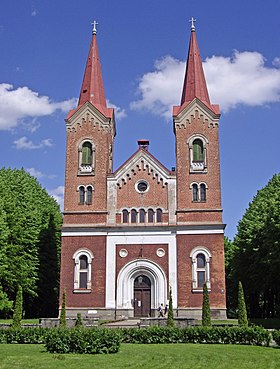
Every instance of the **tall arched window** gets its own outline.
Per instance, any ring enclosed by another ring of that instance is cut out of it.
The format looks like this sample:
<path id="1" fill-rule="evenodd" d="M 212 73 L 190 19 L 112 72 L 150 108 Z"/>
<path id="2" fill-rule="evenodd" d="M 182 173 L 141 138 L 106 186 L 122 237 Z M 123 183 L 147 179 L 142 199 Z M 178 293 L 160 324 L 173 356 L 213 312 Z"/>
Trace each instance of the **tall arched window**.
<path id="1" fill-rule="evenodd" d="M 87 203 L 88 205 L 92 204 L 92 186 L 88 186 L 87 189 Z"/>
<path id="2" fill-rule="evenodd" d="M 210 261 L 211 255 L 208 249 L 204 247 L 196 247 L 196 248 L 192 250 L 190 255 L 192 262 L 192 289 L 194 290 L 201 291 L 202 293 L 204 283 L 206 283 L 208 289 L 212 288 L 211 287 L 210 280 Z"/>
<path id="3" fill-rule="evenodd" d="M 207 153 L 206 149 L 208 142 L 207 138 L 204 136 L 200 134 L 195 134 L 188 139 L 189 150 L 190 156 L 190 172 L 207 172 L 206 157 L 206 153 Z"/>
<path id="4" fill-rule="evenodd" d="M 131 212 L 131 223 L 136 223 L 137 221 L 137 211 L 134 209 L 132 209 Z"/>
<path id="5" fill-rule="evenodd" d="M 193 161 L 198 162 L 202 162 L 204 159 L 204 154 L 203 143 L 201 139 L 195 139 L 193 142 Z"/>
<path id="6" fill-rule="evenodd" d="M 79 288 L 84 289 L 88 288 L 87 287 L 88 273 L 88 260 L 86 255 L 81 255 L 79 258 Z"/>
<path id="7" fill-rule="evenodd" d="M 148 209 L 148 221 L 149 223 L 153 223 L 154 221 L 154 210 L 152 209 Z"/>
<path id="8" fill-rule="evenodd" d="M 92 152 L 92 143 L 87 141 L 83 143 L 82 148 L 82 165 L 92 165 L 92 157 L 93 159 Z"/>
<path id="9" fill-rule="evenodd" d="M 79 204 L 84 204 L 85 202 L 85 190 L 84 186 L 80 186 L 79 189 Z"/>
<path id="10" fill-rule="evenodd" d="M 78 249 L 73 256 L 73 258 L 75 263 L 74 274 L 74 292 L 87 293 L 91 292 L 91 267 L 92 263 L 93 255 L 91 251 L 87 249 Z"/>
<path id="11" fill-rule="evenodd" d="M 94 174 L 94 160 L 95 148 L 93 143 L 90 139 L 86 139 L 82 141 L 81 141 L 79 145 L 78 151 L 79 159 L 78 157 L 79 163 L 78 174 L 81 175 L 90 175 Z"/>
<path id="12" fill-rule="evenodd" d="M 198 186 L 195 182 L 193 185 L 192 183 L 192 200 L 193 202 L 197 202 L 199 201 L 198 190 Z"/>
<path id="13" fill-rule="evenodd" d="M 156 212 L 156 221 L 158 222 L 162 222 L 162 210 L 161 209 L 157 209 Z"/>
<path id="14" fill-rule="evenodd" d="M 141 223 L 145 223 L 145 220 L 146 214 L 144 209 L 140 209 L 139 216 L 139 222 Z"/>
<path id="15" fill-rule="evenodd" d="M 129 221 L 129 214 L 128 210 L 124 209 L 122 212 L 123 219 L 123 223 L 128 223 Z"/>
<path id="16" fill-rule="evenodd" d="M 200 200 L 201 202 L 205 202 L 206 200 L 206 186 L 203 182 L 201 185 L 200 183 Z"/>

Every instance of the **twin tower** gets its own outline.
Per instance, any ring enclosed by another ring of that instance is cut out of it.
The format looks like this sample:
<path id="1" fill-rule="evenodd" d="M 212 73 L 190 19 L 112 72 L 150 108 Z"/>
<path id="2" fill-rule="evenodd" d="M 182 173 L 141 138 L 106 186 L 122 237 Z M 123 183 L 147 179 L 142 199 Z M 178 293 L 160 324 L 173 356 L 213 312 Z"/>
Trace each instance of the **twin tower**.
<path id="1" fill-rule="evenodd" d="M 170 290 L 172 290 L 174 317 L 201 318 L 203 284 L 207 285 L 210 297 L 211 313 L 213 317 L 226 318 L 224 258 L 224 225 L 222 221 L 219 148 L 218 134 L 219 130 L 219 106 L 211 104 L 209 97 L 196 37 L 195 29 L 192 25 L 181 101 L 179 106 L 173 106 L 173 125 L 176 141 L 176 169 L 169 170 L 149 152 L 149 140 L 138 140 L 138 150 L 120 167 L 114 172 L 113 165 L 114 138 L 116 133 L 114 109 L 107 107 L 103 83 L 95 27 L 93 33 L 77 108 L 69 112 L 66 121 L 67 136 L 64 217 L 62 232 L 61 275 L 60 289 L 66 291 L 66 314 L 70 317 L 80 313 L 84 316 L 91 316 L 106 319 L 156 316 L 159 305 L 168 303 Z"/>

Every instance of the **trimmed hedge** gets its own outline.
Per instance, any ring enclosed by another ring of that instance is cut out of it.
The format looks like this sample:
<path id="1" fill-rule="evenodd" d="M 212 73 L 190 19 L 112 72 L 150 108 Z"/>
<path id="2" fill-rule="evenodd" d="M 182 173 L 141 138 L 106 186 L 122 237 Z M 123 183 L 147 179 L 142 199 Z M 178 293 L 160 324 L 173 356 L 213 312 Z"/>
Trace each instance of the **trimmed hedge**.
<path id="1" fill-rule="evenodd" d="M 0 344 L 41 344 L 45 342 L 45 339 L 46 335 L 52 330 L 49 328 L 21 328 L 15 329 L 9 328 L 7 329 L 0 329 Z"/>
<path id="2" fill-rule="evenodd" d="M 120 343 L 120 336 L 114 330 L 102 329 L 89 329 L 83 328 L 79 329 L 76 328 L 72 329 L 62 329 L 52 330 L 51 334 L 47 334 L 45 338 L 45 346 L 47 350 L 52 353 L 69 353 L 90 354 L 115 353 L 119 351 Z"/>
<path id="3" fill-rule="evenodd" d="M 271 340 L 271 336 L 270 332 L 260 327 L 205 327 L 198 326 L 184 328 L 152 327 L 139 329 L 137 328 L 117 329 L 85 328 L 32 328 L 10 329 L 0 329 L 0 343 L 22 343 L 45 344 L 47 351 L 54 353 L 88 353 L 92 354 L 99 353 L 113 353 L 119 351 L 120 342 L 127 343 L 159 344 L 164 343 L 194 343 L 223 344 L 264 345 L 268 346 Z M 273 338 L 280 347 L 280 331 L 273 331 Z"/>
<path id="4" fill-rule="evenodd" d="M 151 327 L 152 328 L 136 329 L 124 329 L 120 330 L 120 334 L 124 343 L 142 343 L 146 344 L 173 343 L 187 343 L 230 344 L 234 344 L 255 345 L 259 346 L 264 345 L 268 346 L 271 340 L 271 336 L 269 332 L 262 328 L 258 327 L 247 328 L 245 327 L 199 327 L 177 328 Z"/>
<path id="5" fill-rule="evenodd" d="M 280 346 L 280 330 L 274 330 L 272 334 L 272 336 L 278 346 Z"/>

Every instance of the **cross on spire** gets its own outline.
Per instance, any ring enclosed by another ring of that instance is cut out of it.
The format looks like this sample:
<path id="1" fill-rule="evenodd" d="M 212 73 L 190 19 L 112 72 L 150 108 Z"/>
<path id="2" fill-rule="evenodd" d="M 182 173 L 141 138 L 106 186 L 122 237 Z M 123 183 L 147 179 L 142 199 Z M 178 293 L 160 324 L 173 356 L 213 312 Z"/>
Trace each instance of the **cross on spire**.
<path id="1" fill-rule="evenodd" d="M 194 23 L 196 22 L 196 18 L 195 20 L 193 16 L 189 21 L 190 23 L 191 21 L 191 31 L 195 31 L 195 24 Z"/>
<path id="2" fill-rule="evenodd" d="M 90 24 L 93 25 L 92 34 L 94 34 L 94 36 L 97 32 L 96 25 L 98 25 L 97 21 L 95 20 Z"/>

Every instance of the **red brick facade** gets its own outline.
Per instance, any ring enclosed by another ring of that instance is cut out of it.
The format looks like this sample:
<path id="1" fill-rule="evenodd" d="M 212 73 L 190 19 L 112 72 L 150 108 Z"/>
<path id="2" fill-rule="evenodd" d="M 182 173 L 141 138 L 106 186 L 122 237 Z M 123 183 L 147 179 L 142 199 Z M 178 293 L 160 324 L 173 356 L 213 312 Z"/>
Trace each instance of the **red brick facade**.
<path id="1" fill-rule="evenodd" d="M 148 304 L 149 315 L 154 315 L 159 304 L 168 302 L 169 288 L 173 293 L 173 303 L 177 316 L 200 317 L 202 302 L 202 286 L 205 281 L 210 292 L 210 303 L 213 316 L 226 317 L 223 230 L 221 201 L 219 144 L 218 131 L 219 115 L 218 108 L 210 103 L 202 68 L 192 68 L 192 64 L 201 65 L 194 29 L 192 30 L 191 41 L 181 105 L 174 108 L 174 131 L 176 139 L 176 170 L 170 171 L 150 154 L 147 141 L 114 173 L 112 167 L 115 129 L 114 114 L 106 107 L 95 33 L 92 41 L 79 105 L 75 111 L 70 112 L 66 120 L 67 133 L 64 222 L 62 232 L 61 277 L 61 292 L 66 289 L 66 308 L 68 316 L 76 316 L 77 311 L 87 315 L 93 314 L 105 318 L 115 318 L 125 316 L 138 316 L 142 304 Z M 150 282 L 147 301 L 139 301 L 143 277 Z M 192 82 L 188 75 L 192 69 L 192 78 L 202 81 L 194 92 L 190 90 Z M 90 90 L 86 101 L 82 93 Z"/>

